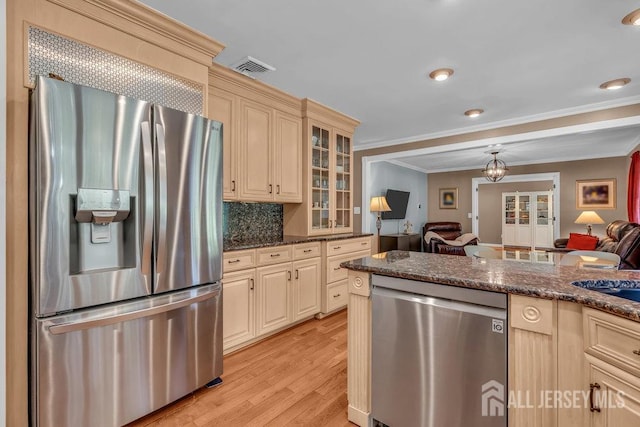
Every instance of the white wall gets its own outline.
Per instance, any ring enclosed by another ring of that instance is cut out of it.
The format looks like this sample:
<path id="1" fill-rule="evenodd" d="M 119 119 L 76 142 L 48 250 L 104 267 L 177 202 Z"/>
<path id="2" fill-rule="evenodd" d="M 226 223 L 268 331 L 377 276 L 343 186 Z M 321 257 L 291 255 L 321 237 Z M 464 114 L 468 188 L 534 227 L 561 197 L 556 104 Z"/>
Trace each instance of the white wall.
<path id="1" fill-rule="evenodd" d="M 0 323 L 0 426 L 5 426 L 6 422 L 6 337 L 5 333 L 6 305 L 6 269 L 5 265 L 6 259 L 6 236 L 5 232 L 6 220 L 5 206 L 6 192 L 6 174 L 5 170 L 6 162 L 5 146 L 6 142 L 6 26 L 6 0 L 0 0 L 0 43 L 1 50 L 0 59 L 0 314 L 1 318 Z"/>
<path id="2" fill-rule="evenodd" d="M 426 222 L 426 216 L 427 208 L 426 203 L 427 197 L 427 174 L 385 162 L 376 162 L 371 164 L 371 171 L 368 183 L 370 197 L 385 195 L 387 189 L 391 189 L 410 192 L 406 216 L 405 220 L 382 220 L 381 234 L 394 234 L 404 232 L 404 224 L 408 219 L 413 225 L 413 231 L 419 233 L 423 224 Z M 370 213 L 371 217 L 370 222 L 370 232 L 377 233 L 377 229 L 375 224 L 376 218 L 376 214 Z"/>

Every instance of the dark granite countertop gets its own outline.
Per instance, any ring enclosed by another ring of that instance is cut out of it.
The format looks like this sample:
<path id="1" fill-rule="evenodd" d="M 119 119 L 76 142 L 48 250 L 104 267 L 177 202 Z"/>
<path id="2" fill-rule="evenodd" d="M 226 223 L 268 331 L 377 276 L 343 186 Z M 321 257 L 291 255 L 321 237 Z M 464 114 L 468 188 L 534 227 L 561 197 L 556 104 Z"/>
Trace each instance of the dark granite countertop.
<path id="1" fill-rule="evenodd" d="M 349 233 L 314 236 L 301 236 L 285 235 L 281 238 L 277 239 L 265 239 L 243 240 L 223 240 L 223 252 L 267 247 L 303 243 L 327 241 L 372 236 L 372 233 L 359 233 Z"/>
<path id="2" fill-rule="evenodd" d="M 461 256 L 401 251 L 392 251 L 371 257 L 345 262 L 340 266 L 353 270 L 400 278 L 521 295 L 542 298 L 574 302 L 640 322 L 640 303 L 574 286 L 570 283 L 577 280 L 600 279 L 623 279 L 640 280 L 640 271 L 609 270 L 507 260 L 474 258 Z"/>

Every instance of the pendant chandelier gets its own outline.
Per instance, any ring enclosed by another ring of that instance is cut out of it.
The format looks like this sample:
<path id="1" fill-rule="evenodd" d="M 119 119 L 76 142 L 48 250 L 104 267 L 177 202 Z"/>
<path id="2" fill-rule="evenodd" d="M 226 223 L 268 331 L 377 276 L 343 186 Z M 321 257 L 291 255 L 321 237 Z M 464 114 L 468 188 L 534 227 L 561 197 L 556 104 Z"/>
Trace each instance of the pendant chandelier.
<path id="1" fill-rule="evenodd" d="M 489 161 L 486 166 L 482 171 L 483 174 L 488 181 L 493 182 L 497 182 L 501 180 L 506 174 L 508 170 L 504 161 L 497 159 L 498 151 L 490 153 L 493 155 L 493 160 Z"/>

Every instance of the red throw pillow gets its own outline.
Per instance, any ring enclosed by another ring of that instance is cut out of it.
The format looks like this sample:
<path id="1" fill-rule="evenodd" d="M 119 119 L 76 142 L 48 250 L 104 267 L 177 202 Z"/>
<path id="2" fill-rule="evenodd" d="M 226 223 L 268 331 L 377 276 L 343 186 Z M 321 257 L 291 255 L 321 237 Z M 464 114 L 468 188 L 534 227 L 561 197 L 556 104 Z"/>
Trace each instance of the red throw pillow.
<path id="1" fill-rule="evenodd" d="M 566 247 L 567 249 L 584 250 L 594 250 L 598 243 L 598 238 L 594 236 L 590 236 L 585 234 L 574 233 L 570 233 L 569 240 Z"/>

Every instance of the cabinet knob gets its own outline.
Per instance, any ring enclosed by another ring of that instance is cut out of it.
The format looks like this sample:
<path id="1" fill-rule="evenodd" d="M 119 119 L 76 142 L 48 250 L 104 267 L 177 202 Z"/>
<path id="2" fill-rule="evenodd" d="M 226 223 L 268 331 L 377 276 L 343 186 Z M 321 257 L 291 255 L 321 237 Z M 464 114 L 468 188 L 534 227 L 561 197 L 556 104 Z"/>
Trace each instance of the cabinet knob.
<path id="1" fill-rule="evenodd" d="M 288 277 L 288 281 L 291 281 L 292 277 L 292 275 L 291 271 L 287 271 Z"/>
<path id="2" fill-rule="evenodd" d="M 232 185 L 231 191 L 234 192 L 236 191 L 236 184 L 235 180 L 233 180 L 231 181 Z"/>
<path id="3" fill-rule="evenodd" d="M 300 270 L 296 269 L 295 274 L 295 279 L 297 280 L 299 277 L 299 271 Z"/>
<path id="4" fill-rule="evenodd" d="M 234 260 L 228 260 L 229 265 L 230 264 L 237 263 L 241 261 L 240 259 L 236 259 Z"/>
<path id="5" fill-rule="evenodd" d="M 339 267 L 334 267 L 333 270 L 336 271 L 340 270 L 342 268 L 338 266 Z"/>
<path id="6" fill-rule="evenodd" d="M 338 246 L 334 247 L 334 250 L 338 250 L 341 249 L 341 246 Z"/>
<path id="7" fill-rule="evenodd" d="M 280 184 L 276 185 L 276 194 L 280 194 L 280 185 L 278 185 Z"/>
<path id="8" fill-rule="evenodd" d="M 337 295 L 336 293 L 333 297 L 333 298 L 337 298 L 341 296 L 341 295 L 339 292 Z"/>
<path id="9" fill-rule="evenodd" d="M 640 356 L 640 349 L 636 350 L 635 351 L 634 349 L 633 354 Z"/>
<path id="10" fill-rule="evenodd" d="M 270 257 L 278 257 L 282 254 L 278 253 L 274 253 L 276 254 L 271 254 Z"/>
<path id="11" fill-rule="evenodd" d="M 254 290 L 254 285 L 255 283 L 253 278 L 251 278 L 250 281 L 251 285 L 250 286 L 250 290 Z"/>
<path id="12" fill-rule="evenodd" d="M 312 249 L 307 249 L 302 252 L 306 253 L 312 252 Z"/>
<path id="13" fill-rule="evenodd" d="M 269 194 L 272 194 L 273 192 L 273 185 L 271 184 L 269 184 Z"/>

